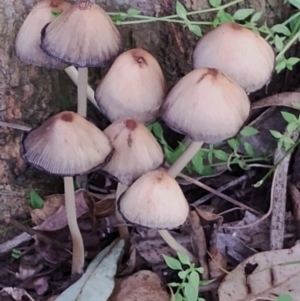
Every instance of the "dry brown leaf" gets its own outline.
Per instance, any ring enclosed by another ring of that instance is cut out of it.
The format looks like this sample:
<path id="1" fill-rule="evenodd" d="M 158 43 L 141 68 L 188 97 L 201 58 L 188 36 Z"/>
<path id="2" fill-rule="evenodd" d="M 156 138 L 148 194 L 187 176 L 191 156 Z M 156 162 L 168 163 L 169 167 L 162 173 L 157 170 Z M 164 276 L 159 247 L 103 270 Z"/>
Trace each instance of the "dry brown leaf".
<path id="1" fill-rule="evenodd" d="M 210 279 L 214 279 L 217 278 L 222 277 L 225 275 L 225 271 L 227 267 L 227 260 L 225 255 L 221 252 L 220 252 L 216 246 L 211 246 L 209 252 L 210 257 L 209 262 L 209 271 Z"/>
<path id="2" fill-rule="evenodd" d="M 284 106 L 294 108 L 293 104 L 295 103 L 299 103 L 300 101 L 300 93 L 298 92 L 283 92 L 285 93 L 281 93 L 270 96 L 262 99 L 254 103 L 251 108 L 254 109 L 262 108 L 270 106 Z"/>
<path id="3" fill-rule="evenodd" d="M 206 211 L 201 209 L 201 207 L 195 207 L 195 209 L 198 215 L 204 220 L 209 222 L 213 222 L 219 220 L 220 218 L 221 222 L 223 221 L 223 217 L 219 215 L 212 212 Z"/>
<path id="4" fill-rule="evenodd" d="M 225 277 L 218 290 L 220 301 L 251 301 L 259 299 L 257 298 L 264 299 L 273 300 L 275 296 L 288 293 L 293 299 L 293 301 L 300 301 L 300 288 L 299 284 L 300 278 L 300 266 L 299 262 L 300 254 L 300 244 L 298 244 L 290 249 L 280 250 L 258 253 L 248 258 L 237 266 L 230 274 Z M 245 269 L 248 270 L 251 269 L 249 275 L 245 275 Z M 296 261 L 296 263 L 288 264 L 286 263 Z"/>
<path id="5" fill-rule="evenodd" d="M 67 226 L 68 225 L 65 206 L 63 204 L 53 215 L 49 216 L 46 220 L 36 227 L 35 228 L 36 230 L 47 231 L 55 231 L 60 230 Z M 78 218 L 89 211 L 89 209 L 86 203 L 85 198 L 85 190 L 81 189 L 77 191 L 76 190 L 75 195 L 76 212 L 77 218 Z"/>
<path id="6" fill-rule="evenodd" d="M 25 255 L 21 257 L 21 259 L 19 267 L 19 273 L 16 273 L 16 278 L 21 280 L 25 280 L 34 275 L 42 270 L 44 266 L 43 258 L 40 254 L 36 254 L 34 255 Z"/>
<path id="7" fill-rule="evenodd" d="M 5 298 L 6 297 L 1 294 L 6 293 L 9 295 L 16 301 L 22 301 L 25 296 L 28 300 L 33 301 L 35 300 L 27 293 L 25 289 L 21 288 L 11 287 L 5 287 L 7 288 L 3 288 L 0 292 L 0 300 L 4 300 L 1 298 Z"/>
<path id="8" fill-rule="evenodd" d="M 110 301 L 147 301 L 151 300 L 160 301 L 169 301 L 170 297 L 166 291 L 162 287 L 161 281 L 158 276 L 154 273 L 146 270 L 142 270 L 125 279 L 122 279 L 118 286 L 117 286 L 110 299 Z"/>

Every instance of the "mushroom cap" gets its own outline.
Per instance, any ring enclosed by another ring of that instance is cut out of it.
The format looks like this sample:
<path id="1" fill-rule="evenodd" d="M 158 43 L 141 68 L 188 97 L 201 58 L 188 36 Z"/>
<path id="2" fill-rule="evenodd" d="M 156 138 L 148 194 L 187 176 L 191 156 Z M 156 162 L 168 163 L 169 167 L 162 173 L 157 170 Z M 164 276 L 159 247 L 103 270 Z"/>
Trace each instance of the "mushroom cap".
<path id="1" fill-rule="evenodd" d="M 123 184 L 128 186 L 132 184 L 132 182 L 148 171 L 153 170 L 161 166 L 164 160 L 164 155 L 161 147 L 147 128 L 141 123 L 133 119 L 126 119 L 117 121 L 109 126 L 104 130 L 104 134 L 108 137 L 114 150 L 111 160 L 102 169 L 110 174 Z"/>
<path id="2" fill-rule="evenodd" d="M 74 4 L 51 23 L 45 26 L 42 32 L 41 41 L 42 39 L 41 47 L 48 55 L 78 67 L 94 67 L 98 66 L 102 67 L 107 65 L 118 55 L 121 50 L 122 43 L 120 34 L 110 18 L 102 8 L 96 4 L 85 0 Z"/>
<path id="3" fill-rule="evenodd" d="M 194 141 L 200 141 L 208 143 L 216 143 L 232 137 L 238 132 L 248 118 L 250 111 L 250 103 L 247 94 L 242 88 L 219 71 L 215 69 L 204 68 L 194 70 L 182 78 L 172 89 L 167 97 L 162 109 L 162 118 L 171 129 L 184 134 Z"/>
<path id="4" fill-rule="evenodd" d="M 38 168 L 53 174 L 65 176 L 72 176 L 89 172 L 104 165 L 111 156 L 112 149 L 108 139 L 101 130 L 81 116 L 73 112 L 65 111 L 50 117 L 45 123 L 29 132 L 23 139 L 23 158 L 28 162 Z"/>
<path id="5" fill-rule="evenodd" d="M 114 62 L 106 75 L 102 81 L 98 86 L 95 93 L 95 97 L 101 112 L 112 122 L 121 119 L 132 117 L 145 124 L 151 123 L 157 119 L 159 114 L 159 110 L 163 102 L 166 91 L 166 86 L 164 76 L 160 67 L 156 59 L 148 52 L 142 49 L 131 49 L 121 54 Z"/>
<path id="6" fill-rule="evenodd" d="M 72 5 L 69 2 L 56 0 L 58 1 L 43 0 L 36 4 L 28 15 L 21 27 L 19 31 L 15 41 L 15 45 L 16 53 L 19 59 L 28 64 L 35 65 L 41 67 L 45 67 L 51 69 L 65 69 L 68 65 L 57 60 L 52 58 L 43 52 L 40 47 L 41 37 L 41 31 L 46 24 L 56 19 L 52 12 L 53 10 L 64 11 Z"/>
<path id="7" fill-rule="evenodd" d="M 270 79 L 274 68 L 275 60 L 275 56 L 271 46 L 258 34 L 238 24 L 229 22 L 225 23 L 210 31 L 199 40 L 193 54 L 193 65 L 194 69 L 207 67 L 210 68 L 216 68 L 232 79 L 241 86 L 248 92 L 252 92 L 257 90 L 264 86 Z"/>
<path id="8" fill-rule="evenodd" d="M 186 220 L 189 213 L 189 206 L 181 189 L 176 181 L 165 172 L 160 170 L 154 170 L 148 172 L 134 182 L 121 196 L 118 201 L 118 209 L 124 219 L 134 224 L 150 228 L 165 229 L 170 229 L 175 228 L 183 224 Z"/>

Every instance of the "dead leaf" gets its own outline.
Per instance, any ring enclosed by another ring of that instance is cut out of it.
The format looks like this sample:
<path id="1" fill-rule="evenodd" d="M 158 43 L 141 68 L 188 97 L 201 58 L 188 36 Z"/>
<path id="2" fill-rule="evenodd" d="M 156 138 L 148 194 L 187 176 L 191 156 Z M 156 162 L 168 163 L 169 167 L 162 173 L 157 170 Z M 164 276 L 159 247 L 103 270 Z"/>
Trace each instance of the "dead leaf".
<path id="1" fill-rule="evenodd" d="M 154 273 L 150 271 L 146 270 L 142 270 L 125 279 L 121 279 L 121 283 L 119 283 L 109 301 L 146 301 L 150 300 L 161 301 L 169 301 L 170 297 L 166 291 L 162 288 L 162 284 L 158 276 Z"/>
<path id="2" fill-rule="evenodd" d="M 35 301 L 26 291 L 26 290 L 22 288 L 10 287 L 6 287 L 8 288 L 3 288 L 0 292 L 1 294 L 5 292 L 6 293 L 12 297 L 15 301 L 21 301 L 23 300 L 23 296 L 27 297 L 30 301 Z"/>
<path id="3" fill-rule="evenodd" d="M 204 269 L 202 276 L 203 280 L 208 280 L 209 278 L 209 272 L 207 262 L 207 247 L 205 234 L 199 217 L 196 212 L 197 211 L 191 211 L 188 219 L 190 223 L 191 227 L 191 237 L 193 248 L 195 250 L 194 254 L 197 254 L 197 257 L 199 261 L 201 267 L 205 268 Z"/>
<path id="4" fill-rule="evenodd" d="M 24 286 L 23 287 L 27 289 L 34 289 L 39 296 L 44 295 L 47 291 L 49 286 L 48 281 L 49 280 L 45 277 L 41 277 L 34 279 L 28 283 Z"/>
<path id="5" fill-rule="evenodd" d="M 68 225 L 65 206 L 63 204 L 54 214 L 50 216 L 42 223 L 36 227 L 35 228 L 36 230 L 47 231 L 55 231 L 60 230 L 67 226 Z M 85 190 L 81 189 L 77 191 L 76 190 L 75 195 L 76 213 L 78 218 L 89 211 L 89 209 L 87 205 L 85 200 L 84 195 Z"/>
<path id="6" fill-rule="evenodd" d="M 224 276 L 225 275 L 225 271 L 227 267 L 227 260 L 225 255 L 221 252 L 220 252 L 216 246 L 211 246 L 209 252 L 209 256 L 210 254 L 208 265 L 209 263 L 209 271 L 210 279 L 220 278 Z"/>
<path id="7" fill-rule="evenodd" d="M 258 253 L 248 258 L 237 266 L 232 272 L 225 277 L 219 288 L 218 292 L 220 301 L 249 301 L 261 299 L 273 300 L 277 296 L 288 293 L 294 301 L 300 301 L 300 288 L 299 284 L 300 276 L 300 266 L 299 262 L 300 254 L 300 244 L 298 244 L 290 249 L 280 250 Z M 246 269 L 250 271 L 246 275 L 245 273 Z M 297 263 L 287 264 L 294 261 Z"/>
<path id="8" fill-rule="evenodd" d="M 254 103 L 251 107 L 252 110 L 260 108 L 262 108 L 270 106 L 284 106 L 294 108 L 293 104 L 298 103 L 300 102 L 300 93 L 298 92 L 283 92 L 285 93 L 281 93 L 270 96 L 262 99 Z"/>
<path id="9" fill-rule="evenodd" d="M 43 262 L 43 258 L 40 254 L 37 254 L 33 255 L 25 255 L 21 257 L 21 259 L 19 267 L 19 273 L 16 273 L 16 278 L 21 280 L 25 280 L 34 275 L 42 270 L 44 266 Z"/>
<path id="10" fill-rule="evenodd" d="M 298 238 L 300 238 L 300 193 L 298 189 L 293 184 L 289 183 L 288 184 L 288 190 L 291 197 L 292 204 L 293 208 L 293 216 L 296 222 L 298 233 Z"/>
<path id="11" fill-rule="evenodd" d="M 206 211 L 207 210 L 202 210 L 201 207 L 194 207 L 196 211 L 199 216 L 199 217 L 208 222 L 214 222 L 220 220 L 220 223 L 224 222 L 223 221 L 223 217 L 219 215 L 212 212 Z"/>

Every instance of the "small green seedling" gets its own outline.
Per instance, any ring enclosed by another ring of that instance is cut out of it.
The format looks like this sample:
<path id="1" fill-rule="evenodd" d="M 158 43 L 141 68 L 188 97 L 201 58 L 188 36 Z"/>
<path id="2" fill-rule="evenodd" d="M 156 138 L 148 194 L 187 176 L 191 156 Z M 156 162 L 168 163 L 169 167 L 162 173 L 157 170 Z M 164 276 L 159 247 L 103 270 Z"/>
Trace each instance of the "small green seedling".
<path id="1" fill-rule="evenodd" d="M 31 189 L 30 196 L 30 205 L 32 209 L 41 209 L 43 208 L 44 202 L 43 200 L 39 195 L 34 189 Z"/>
<path id="2" fill-rule="evenodd" d="M 17 249 L 12 249 L 11 254 L 11 256 L 15 259 L 19 259 L 21 256 L 21 251 Z"/>
<path id="3" fill-rule="evenodd" d="M 215 280 L 203 281 L 200 278 L 200 277 L 204 270 L 202 267 L 195 268 L 194 263 L 191 263 L 187 255 L 183 254 L 184 253 L 177 252 L 178 259 L 173 258 L 165 255 L 163 255 L 165 261 L 168 267 L 173 270 L 178 271 L 178 276 L 182 283 L 173 282 L 168 284 L 175 289 L 175 291 L 172 300 L 177 301 L 205 301 L 205 299 L 199 297 L 199 287 L 206 285 L 214 281 Z"/>

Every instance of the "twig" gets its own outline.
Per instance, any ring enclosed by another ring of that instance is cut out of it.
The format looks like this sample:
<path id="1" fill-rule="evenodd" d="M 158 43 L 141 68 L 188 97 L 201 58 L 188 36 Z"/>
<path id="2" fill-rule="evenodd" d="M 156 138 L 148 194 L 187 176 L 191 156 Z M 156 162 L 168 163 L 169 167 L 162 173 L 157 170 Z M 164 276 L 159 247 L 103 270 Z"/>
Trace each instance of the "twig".
<path id="1" fill-rule="evenodd" d="M 10 128 L 19 130 L 24 131 L 30 131 L 31 129 L 30 127 L 22 125 L 11 123 L 6 122 L 2 121 L 0 121 L 0 126 Z"/>
<path id="2" fill-rule="evenodd" d="M 183 178 L 188 181 L 189 181 L 195 185 L 200 187 L 212 193 L 229 202 L 245 210 L 247 210 L 257 215 L 261 215 L 261 212 L 258 211 L 236 200 L 204 184 L 192 178 L 181 173 L 180 172 L 179 177 Z"/>
<path id="3" fill-rule="evenodd" d="M 249 173 L 238 178 L 234 180 L 229 182 L 222 186 L 217 189 L 216 190 L 216 191 L 221 192 L 238 185 L 238 184 L 242 183 L 248 179 L 252 178 L 254 176 L 255 172 L 251 171 Z M 201 198 L 197 200 L 192 204 L 195 206 L 197 206 L 207 201 L 212 198 L 215 194 L 214 193 L 210 193 Z"/>

